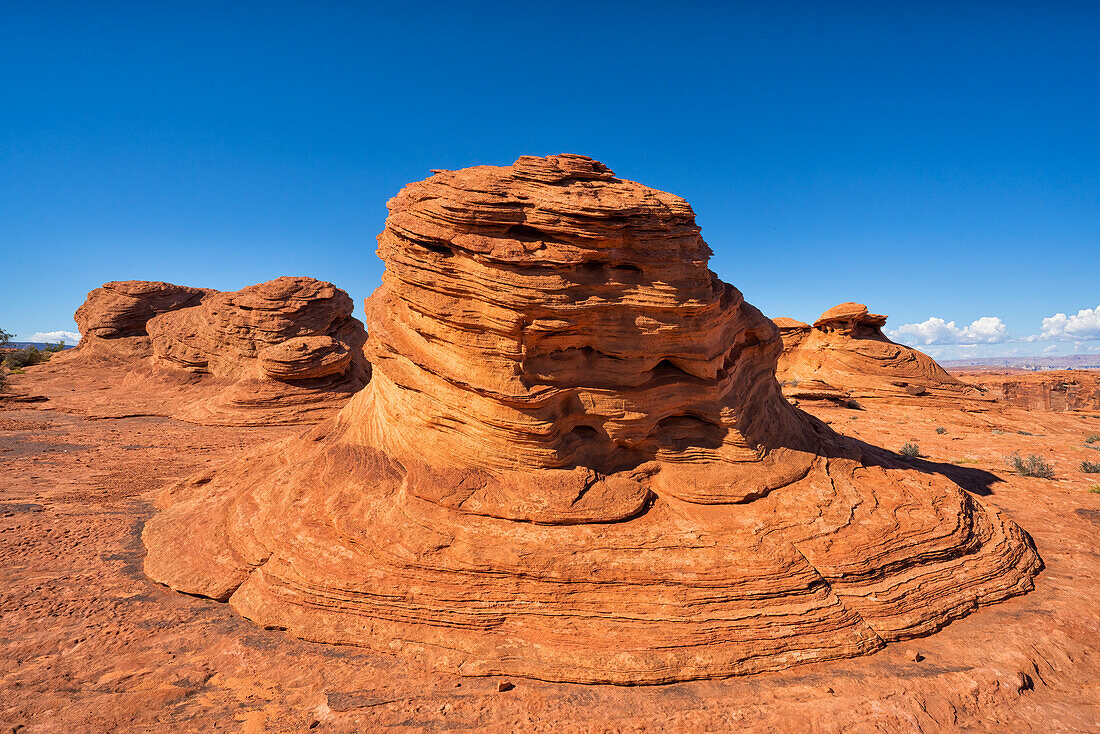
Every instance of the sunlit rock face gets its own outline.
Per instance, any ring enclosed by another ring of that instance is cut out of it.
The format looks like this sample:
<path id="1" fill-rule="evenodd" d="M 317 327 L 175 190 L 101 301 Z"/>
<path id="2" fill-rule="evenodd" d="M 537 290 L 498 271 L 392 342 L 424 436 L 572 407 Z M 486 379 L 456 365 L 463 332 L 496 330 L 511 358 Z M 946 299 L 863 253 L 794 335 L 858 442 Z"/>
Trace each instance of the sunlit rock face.
<path id="1" fill-rule="evenodd" d="M 354 318 L 352 298 L 332 284 L 305 277 L 283 277 L 230 292 L 143 281 L 110 282 L 92 291 L 75 316 L 83 337 L 78 348 L 65 354 L 53 365 L 74 380 L 93 379 L 103 384 L 92 405 L 73 405 L 94 415 L 158 414 L 204 424 L 253 424 L 314 422 L 332 414 L 369 381 L 369 367 L 362 348 L 367 336 L 361 322 Z"/>
<path id="2" fill-rule="evenodd" d="M 870 313 L 864 304 L 846 302 L 827 310 L 811 325 L 781 316 L 773 321 L 782 334 L 783 352 L 778 361 L 777 374 L 785 395 L 793 399 L 887 398 L 908 400 L 939 397 L 983 399 L 980 390 L 953 377 L 930 357 L 916 349 L 893 342 L 881 332 L 888 316 Z"/>
<path id="3" fill-rule="evenodd" d="M 169 489 L 145 529 L 146 574 L 179 590 L 227 601 L 250 620 L 313 640 L 369 646 L 467 675 L 509 674 L 582 682 L 649 683 L 742 674 L 870 652 L 890 641 L 927 633 L 981 605 L 1026 592 L 1040 564 L 1026 533 L 943 478 L 910 468 L 874 448 L 838 436 L 785 401 L 773 374 L 782 347 L 778 328 L 706 268 L 710 252 L 683 199 L 622 179 L 589 157 L 521 157 L 513 166 L 441 171 L 394 197 L 378 249 L 387 273 L 367 304 L 372 380 L 330 422 Z"/>

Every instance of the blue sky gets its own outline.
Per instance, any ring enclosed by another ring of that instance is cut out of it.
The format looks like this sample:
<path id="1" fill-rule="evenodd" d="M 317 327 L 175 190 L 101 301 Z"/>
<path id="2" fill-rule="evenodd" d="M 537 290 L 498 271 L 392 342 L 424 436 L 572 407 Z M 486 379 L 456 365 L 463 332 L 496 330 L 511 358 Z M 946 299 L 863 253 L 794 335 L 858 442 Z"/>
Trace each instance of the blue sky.
<path id="1" fill-rule="evenodd" d="M 521 154 L 582 153 L 600 159 L 620 175 L 686 197 L 715 253 L 711 267 L 766 313 L 810 320 L 835 303 L 854 299 L 890 316 L 890 332 L 939 356 L 1100 352 L 1100 2 L 941 2 L 717 3 L 575 2 L 531 3 L 1 3 L 0 13 L 0 326 L 25 338 L 41 332 L 76 331 L 71 315 L 89 290 L 110 279 L 145 279 L 232 290 L 288 273 L 332 280 L 360 302 L 380 281 L 374 238 L 383 226 L 386 199 L 433 169 L 509 163 Z"/>

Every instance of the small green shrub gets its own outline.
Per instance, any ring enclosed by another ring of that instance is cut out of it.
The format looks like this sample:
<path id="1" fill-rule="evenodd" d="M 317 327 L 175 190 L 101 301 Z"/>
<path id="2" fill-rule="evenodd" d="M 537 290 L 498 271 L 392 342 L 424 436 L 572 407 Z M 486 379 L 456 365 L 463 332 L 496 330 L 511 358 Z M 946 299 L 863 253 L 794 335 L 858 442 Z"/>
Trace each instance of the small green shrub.
<path id="1" fill-rule="evenodd" d="M 1080 470 L 1084 473 L 1095 474 L 1100 473 L 1100 462 L 1081 461 Z"/>
<path id="2" fill-rule="evenodd" d="M 935 429 L 936 434 L 943 435 L 947 433 L 947 429 L 942 426 L 940 426 Z"/>
<path id="3" fill-rule="evenodd" d="M 1026 459 L 1019 456 L 1019 454 L 1015 454 L 1009 459 L 1009 463 L 1017 475 L 1027 477 L 1035 477 L 1048 479 L 1053 478 L 1054 474 L 1053 466 L 1046 461 L 1043 457 L 1035 454 L 1029 455 Z"/>
<path id="4" fill-rule="evenodd" d="M 56 342 L 58 343 L 48 345 L 44 347 L 43 352 L 49 355 L 63 351 L 65 349 L 65 345 L 63 341 Z"/>
<path id="5" fill-rule="evenodd" d="M 1093 485 L 1089 490 L 1089 492 L 1096 494 L 1100 494 L 1100 484 L 1096 484 L 1098 485 Z"/>
<path id="6" fill-rule="evenodd" d="M 1089 434 L 1085 439 L 1085 444 L 1090 444 L 1100 442 L 1100 434 Z"/>
<path id="7" fill-rule="evenodd" d="M 863 409 L 860 403 L 853 399 L 847 399 L 844 403 L 845 407 L 849 409 L 858 410 Z"/>
<path id="8" fill-rule="evenodd" d="M 31 346 L 11 352 L 3 359 L 3 365 L 13 372 L 24 367 L 41 363 L 49 360 L 49 355 L 40 350 L 35 347 Z"/>
<path id="9" fill-rule="evenodd" d="M 907 459 L 917 458 L 921 456 L 920 450 L 918 445 L 912 442 L 908 442 L 903 445 L 899 452 L 900 456 Z"/>

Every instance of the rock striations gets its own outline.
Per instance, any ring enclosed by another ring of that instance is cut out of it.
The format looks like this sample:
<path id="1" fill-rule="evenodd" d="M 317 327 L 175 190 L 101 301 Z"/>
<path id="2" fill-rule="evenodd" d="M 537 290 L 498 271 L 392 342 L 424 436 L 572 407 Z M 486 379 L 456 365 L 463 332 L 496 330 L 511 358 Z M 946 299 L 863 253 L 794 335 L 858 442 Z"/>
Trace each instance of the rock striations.
<path id="1" fill-rule="evenodd" d="M 837 305 L 824 313 L 811 325 L 784 317 L 773 319 L 780 331 L 783 345 L 776 372 L 786 396 L 793 399 L 897 398 L 907 399 L 943 396 L 981 398 L 980 390 L 953 377 L 931 358 L 918 350 L 893 342 L 882 333 L 887 316 L 869 313 L 866 305 L 849 302 Z"/>
<path id="2" fill-rule="evenodd" d="M 368 381 L 369 370 L 363 350 L 366 335 L 361 322 L 352 317 L 353 303 L 345 292 L 328 283 L 304 277 L 284 277 L 234 292 L 222 292 L 144 281 L 112 282 L 92 291 L 75 316 L 83 337 L 79 347 L 55 362 L 65 379 L 107 377 L 104 393 L 96 395 L 96 405 L 86 407 L 93 415 L 162 414 L 198 423 L 257 424 L 317 421 L 341 406 Z"/>
<path id="3" fill-rule="evenodd" d="M 1100 376 L 1095 371 L 1083 370 L 1052 370 L 1054 371 L 1001 373 L 991 371 L 975 372 L 965 375 L 966 379 L 987 389 L 991 396 L 1008 404 L 1029 410 L 1057 412 L 1100 412 Z"/>
<path id="4" fill-rule="evenodd" d="M 684 200 L 620 178 L 591 158 L 563 155 L 438 173 L 392 198 L 378 250 L 387 272 L 367 305 L 373 378 L 333 420 L 168 489 L 144 531 L 146 574 L 181 591 L 225 601 L 259 624 L 318 641 L 370 646 L 468 675 L 508 674 L 577 682 L 652 683 L 750 673 L 871 652 L 890 641 L 929 633 L 976 608 L 1029 590 L 1040 562 L 1026 533 L 943 478 L 910 467 L 871 447 L 840 437 L 784 400 L 773 373 L 781 348 L 778 328 L 706 268 L 710 252 Z"/>

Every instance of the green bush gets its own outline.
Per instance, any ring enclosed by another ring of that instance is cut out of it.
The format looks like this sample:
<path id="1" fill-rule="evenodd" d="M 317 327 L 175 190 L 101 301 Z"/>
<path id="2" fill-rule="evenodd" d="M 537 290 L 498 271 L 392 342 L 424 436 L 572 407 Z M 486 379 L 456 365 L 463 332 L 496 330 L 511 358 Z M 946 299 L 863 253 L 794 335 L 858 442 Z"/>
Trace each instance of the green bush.
<path id="1" fill-rule="evenodd" d="M 8 369 L 12 371 L 28 366 L 39 364 L 48 360 L 50 355 L 42 351 L 35 347 L 31 346 L 11 352 L 3 359 L 3 365 Z"/>
<path id="2" fill-rule="evenodd" d="M 1025 459 L 1016 454 L 1009 458 L 1009 463 L 1017 475 L 1027 477 L 1035 477 L 1048 479 L 1053 478 L 1054 474 L 1053 466 L 1046 461 L 1043 457 L 1035 454 L 1030 455 Z"/>
<path id="3" fill-rule="evenodd" d="M 944 427 L 940 426 L 935 429 L 935 432 L 940 435 L 943 435 L 947 433 L 947 429 Z"/>
<path id="4" fill-rule="evenodd" d="M 1085 439 L 1085 444 L 1090 444 L 1100 442 L 1100 434 L 1089 434 Z"/>
<path id="5" fill-rule="evenodd" d="M 899 451 L 900 456 L 907 459 L 916 458 L 921 456 L 919 447 L 916 443 L 907 442 Z"/>
<path id="6" fill-rule="evenodd" d="M 58 343 L 47 345 L 43 350 L 44 353 L 51 355 L 60 352 L 64 350 L 65 346 L 63 341 L 56 342 Z"/>
<path id="7" fill-rule="evenodd" d="M 1081 461 L 1080 470 L 1085 473 L 1095 474 L 1100 472 L 1100 462 Z"/>

